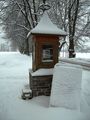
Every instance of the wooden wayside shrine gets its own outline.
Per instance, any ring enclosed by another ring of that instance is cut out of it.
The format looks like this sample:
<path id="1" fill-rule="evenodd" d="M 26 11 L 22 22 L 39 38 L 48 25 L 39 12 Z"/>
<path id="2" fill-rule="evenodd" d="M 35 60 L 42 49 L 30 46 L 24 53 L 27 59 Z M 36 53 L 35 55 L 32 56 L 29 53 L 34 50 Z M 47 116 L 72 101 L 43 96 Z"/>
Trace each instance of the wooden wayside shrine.
<path id="1" fill-rule="evenodd" d="M 33 35 L 33 46 L 32 61 L 33 59 L 32 70 L 34 71 L 38 70 L 40 68 L 53 68 L 54 66 L 58 61 L 58 53 L 59 41 L 58 36 L 54 35 L 56 36 L 48 35 Z"/>
<path id="2" fill-rule="evenodd" d="M 60 37 L 64 37 L 66 36 L 66 32 L 56 27 L 51 21 L 47 13 L 48 12 L 44 12 L 44 13 L 40 21 L 37 26 L 33 29 L 31 31 L 32 39 L 33 43 L 32 48 L 32 70 L 29 71 L 29 75 L 30 83 L 29 81 L 30 87 L 30 88 L 32 91 L 33 98 L 34 96 L 45 95 L 50 95 L 52 79 L 53 75 L 53 71 L 54 65 L 58 62 L 58 58 Z"/>

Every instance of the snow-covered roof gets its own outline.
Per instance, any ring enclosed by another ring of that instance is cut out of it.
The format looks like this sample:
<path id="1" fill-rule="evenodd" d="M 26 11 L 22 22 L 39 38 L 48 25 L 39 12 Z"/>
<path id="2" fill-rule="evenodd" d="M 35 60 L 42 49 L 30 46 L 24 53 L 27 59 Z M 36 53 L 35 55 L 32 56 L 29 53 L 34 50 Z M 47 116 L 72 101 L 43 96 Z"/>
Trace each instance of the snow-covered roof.
<path id="1" fill-rule="evenodd" d="M 35 28 L 34 28 L 29 32 L 32 34 L 46 34 L 59 35 L 66 36 L 67 34 L 67 33 L 59 28 L 55 25 L 53 24 L 48 15 L 47 12 L 45 12 L 42 17 L 40 21 Z"/>

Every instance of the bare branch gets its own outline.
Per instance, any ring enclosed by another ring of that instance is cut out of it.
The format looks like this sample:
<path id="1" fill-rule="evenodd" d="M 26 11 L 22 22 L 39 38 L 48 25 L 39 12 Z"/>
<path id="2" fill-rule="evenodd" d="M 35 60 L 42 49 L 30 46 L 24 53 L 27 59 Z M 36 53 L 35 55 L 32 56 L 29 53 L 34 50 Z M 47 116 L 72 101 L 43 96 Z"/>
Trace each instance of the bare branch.
<path id="1" fill-rule="evenodd" d="M 30 30 L 25 26 L 20 24 L 16 24 L 19 26 L 23 28 L 29 32 Z"/>

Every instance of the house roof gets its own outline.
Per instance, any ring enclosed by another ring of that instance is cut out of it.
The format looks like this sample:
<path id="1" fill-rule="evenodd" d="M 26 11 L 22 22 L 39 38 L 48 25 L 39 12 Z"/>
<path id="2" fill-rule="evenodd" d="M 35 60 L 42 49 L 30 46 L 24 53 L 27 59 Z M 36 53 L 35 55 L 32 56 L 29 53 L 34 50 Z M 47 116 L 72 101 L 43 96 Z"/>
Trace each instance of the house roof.
<path id="1" fill-rule="evenodd" d="M 48 15 L 47 12 L 45 12 L 42 17 L 40 21 L 35 28 L 34 28 L 29 32 L 32 34 L 47 34 L 56 35 L 65 36 L 68 34 L 66 32 L 59 28 L 54 24 L 53 24 Z"/>

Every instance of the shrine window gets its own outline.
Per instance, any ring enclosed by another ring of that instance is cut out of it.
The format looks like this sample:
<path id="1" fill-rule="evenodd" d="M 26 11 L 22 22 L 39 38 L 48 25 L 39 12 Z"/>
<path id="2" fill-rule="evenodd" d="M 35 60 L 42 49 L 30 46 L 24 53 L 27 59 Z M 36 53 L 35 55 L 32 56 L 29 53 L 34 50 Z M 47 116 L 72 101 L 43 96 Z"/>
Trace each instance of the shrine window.
<path id="1" fill-rule="evenodd" d="M 44 45 L 42 47 L 42 62 L 52 62 L 53 60 L 53 46 L 48 44 Z"/>

